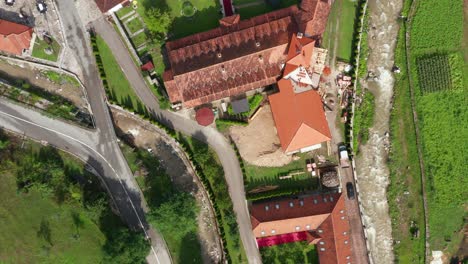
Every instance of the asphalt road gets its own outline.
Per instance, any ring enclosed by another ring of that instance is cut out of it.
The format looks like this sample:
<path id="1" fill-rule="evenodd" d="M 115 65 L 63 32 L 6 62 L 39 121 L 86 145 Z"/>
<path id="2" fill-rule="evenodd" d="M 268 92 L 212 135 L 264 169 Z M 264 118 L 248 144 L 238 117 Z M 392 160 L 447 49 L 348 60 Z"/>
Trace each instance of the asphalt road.
<path id="1" fill-rule="evenodd" d="M 249 263 L 261 263 L 261 258 L 252 231 L 251 223 L 246 201 L 242 172 L 236 155 L 227 139 L 216 130 L 209 127 L 202 127 L 192 120 L 187 119 L 176 113 L 160 109 L 156 98 L 147 85 L 140 71 L 134 63 L 125 45 L 121 40 L 119 35 L 110 24 L 102 19 L 93 22 L 93 26 L 96 31 L 105 41 L 112 51 L 116 59 L 140 100 L 164 123 L 168 126 L 183 133 L 194 137 L 210 145 L 217 154 L 223 167 L 231 198 L 233 203 L 241 238 Z"/>
<path id="2" fill-rule="evenodd" d="M 144 210 L 146 206 L 143 196 L 123 155 L 118 145 L 110 114 L 106 104 L 104 92 L 94 57 L 91 50 L 89 38 L 78 14 L 76 7 L 67 0 L 56 0 L 57 6 L 67 42 L 72 54 L 78 62 L 82 69 L 83 77 L 82 81 L 86 89 L 90 105 L 95 119 L 96 127 L 92 142 L 89 142 L 87 149 L 93 149 L 87 155 L 87 159 L 93 161 L 92 165 L 96 168 L 99 174 L 108 183 L 108 190 L 115 201 L 123 220 L 132 228 L 142 228 L 147 236 L 151 236 L 152 250 L 156 263 L 171 263 L 170 255 L 161 237 L 158 233 L 151 230 L 145 219 Z M 75 154 L 82 152 L 83 145 L 70 144 L 66 146 L 56 145 L 60 148 L 67 147 L 65 149 Z M 54 133 L 49 129 L 36 130 L 36 136 L 53 139 Z M 44 120 L 43 128 L 57 128 L 57 121 Z M 30 129 L 34 125 L 30 123 L 28 125 L 16 122 L 17 128 Z M 100 167 L 108 167 L 108 170 L 99 170 Z M 121 187 L 116 186 L 113 182 L 118 182 Z M 78 129 L 73 127 L 67 130 L 73 130 Z M 71 138 L 64 137 L 63 141 Z M 21 115 L 21 110 L 16 112 Z M 65 137 L 69 134 L 63 133 Z"/>
<path id="3" fill-rule="evenodd" d="M 361 218 L 358 201 L 358 195 L 353 175 L 353 170 L 351 166 L 347 168 L 340 168 L 341 183 L 343 187 L 342 192 L 345 197 L 345 205 L 349 223 L 350 227 L 350 235 L 353 254 L 353 259 L 352 263 L 356 263 L 365 264 L 369 263 L 368 251 L 367 250 L 362 222 L 361 223 Z M 352 182 L 354 187 L 355 199 L 349 199 L 347 195 L 346 182 Z"/>

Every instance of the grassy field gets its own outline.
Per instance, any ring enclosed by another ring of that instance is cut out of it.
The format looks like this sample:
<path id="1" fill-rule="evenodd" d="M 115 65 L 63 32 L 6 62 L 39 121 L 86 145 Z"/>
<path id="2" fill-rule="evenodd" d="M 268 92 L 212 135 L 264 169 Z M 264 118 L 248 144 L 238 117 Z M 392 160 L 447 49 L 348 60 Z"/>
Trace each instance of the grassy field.
<path id="1" fill-rule="evenodd" d="M 16 179 L 14 173 L 4 171 L 0 176 L 0 234 L 0 245 L 0 262 L 11 263 L 28 263 L 49 261 L 57 263 L 98 263 L 103 257 L 102 247 L 106 239 L 99 227 L 88 218 L 84 209 L 76 205 L 60 205 L 42 194 L 40 190 L 34 189 L 26 193 L 17 192 Z M 51 230 L 51 243 L 44 240 L 39 234 L 42 225 Z M 76 215 L 82 223 L 79 232 L 73 222 Z M 76 240 L 74 236 L 78 231 L 80 237 Z"/>
<path id="2" fill-rule="evenodd" d="M 318 187 L 318 179 L 310 175 L 306 170 L 305 160 L 312 157 L 309 153 L 304 153 L 299 155 L 301 158 L 281 167 L 261 167 L 250 164 L 244 161 L 245 174 L 247 179 L 246 186 L 246 191 L 249 192 L 265 186 L 278 186 L 277 190 L 289 190 L 295 192 L 308 189 L 314 189 Z M 301 174 L 295 175 L 290 179 L 279 179 L 279 176 L 287 175 L 295 172 L 302 172 Z"/>
<path id="3" fill-rule="evenodd" d="M 126 26 L 129 31 L 129 34 L 132 34 L 144 28 L 144 26 L 140 19 L 137 17 L 133 19 L 126 23 Z"/>
<path id="4" fill-rule="evenodd" d="M 184 17 L 181 12 L 184 1 L 159 1 L 143 0 L 139 5 L 137 11 L 145 20 L 145 10 L 154 7 L 169 11 L 172 19 L 173 20 L 169 31 L 170 35 L 170 39 L 175 39 L 214 28 L 218 26 L 221 15 L 219 11 L 220 7 L 219 2 L 214 0 L 191 0 L 189 1 L 197 10 L 192 17 Z"/>
<path id="5" fill-rule="evenodd" d="M 289 243 L 276 246 L 266 247 L 261 248 L 260 251 L 262 258 L 263 263 L 275 264 L 295 264 L 299 263 L 306 264 L 319 264 L 317 251 L 314 245 L 308 245 L 307 242 L 296 242 L 294 243 Z"/>
<path id="6" fill-rule="evenodd" d="M 333 5 L 327 23 L 326 31 L 324 32 L 322 46 L 329 50 L 330 56 L 335 56 L 339 59 L 350 63 L 352 52 L 352 42 L 354 34 L 354 29 L 356 14 L 357 1 L 347 0 L 336 0 Z M 333 53 L 336 45 L 336 54 Z"/>
<path id="7" fill-rule="evenodd" d="M 418 123 L 421 133 L 422 150 L 425 169 L 429 211 L 430 245 L 433 250 L 450 250 L 460 242 L 460 235 L 459 231 L 463 225 L 463 216 L 467 215 L 466 208 L 468 197 L 466 191 L 468 184 L 466 173 L 468 168 L 466 161 L 466 152 L 464 146 L 468 133 L 466 126 L 468 122 L 467 87 L 452 86 L 453 83 L 464 83 L 460 80 L 463 64 L 450 64 L 443 69 L 437 69 L 438 60 L 426 62 L 426 68 L 430 68 L 432 72 L 441 70 L 445 72 L 437 74 L 438 78 L 429 77 L 424 71 L 418 71 L 418 60 L 423 57 L 438 58 L 444 54 L 454 54 L 463 52 L 462 45 L 463 23 L 463 1 L 439 0 L 428 0 L 419 2 L 410 33 L 411 37 L 411 74 L 415 81 L 416 107 L 418 114 Z"/>
<path id="8" fill-rule="evenodd" d="M 107 194 L 102 188 L 100 180 L 84 171 L 84 164 L 67 154 L 59 152 L 54 149 L 7 135 L 0 132 L 0 192 L 0 263 L 131 263 L 141 263 L 145 258 L 149 248 L 142 234 L 130 232 L 110 209 Z M 120 243 L 125 245 L 125 248 L 119 248 Z"/>
<path id="9" fill-rule="evenodd" d="M 44 40 L 42 40 L 37 37 L 36 36 L 32 51 L 32 56 L 37 58 L 51 61 L 56 62 L 58 58 L 60 51 L 61 48 L 57 41 L 53 40 L 53 41 L 51 45 L 47 44 Z M 46 47 L 47 48 L 51 48 L 53 52 L 50 55 L 45 52 Z"/>
<path id="10" fill-rule="evenodd" d="M 396 77 L 394 89 L 395 96 L 394 105 L 391 116 L 390 130 L 391 138 L 391 151 L 389 159 L 390 177 L 390 184 L 388 188 L 387 194 L 392 222 L 393 239 L 400 242 L 394 245 L 394 251 L 398 263 L 417 263 L 424 264 L 424 259 L 425 241 L 424 236 L 425 232 L 424 211 L 421 193 L 421 181 L 415 131 L 411 106 L 408 73 L 406 65 L 405 38 L 405 25 L 401 23 L 401 28 L 395 51 L 395 64 L 400 66 L 401 74 L 394 76 Z M 405 8 L 409 9 L 409 1 L 406 1 Z M 417 231 L 419 231 L 419 236 L 415 237 Z"/>
<path id="11" fill-rule="evenodd" d="M 278 7 L 274 7 L 267 3 L 262 1 L 254 0 L 243 0 L 241 1 L 235 1 L 234 5 L 236 6 L 245 4 L 249 4 L 252 3 L 252 5 L 244 7 L 237 8 L 236 13 L 240 14 L 242 20 L 243 19 L 247 19 L 256 16 L 264 14 L 272 11 L 275 10 L 287 7 L 298 4 L 300 2 L 297 0 L 286 0 L 280 1 L 280 3 Z M 254 6 L 253 3 L 257 3 Z"/>
<path id="12" fill-rule="evenodd" d="M 141 104 L 139 100 L 134 92 L 117 62 L 109 48 L 102 38 L 98 36 L 97 39 L 97 43 L 100 55 L 106 76 L 106 79 L 109 85 L 110 91 L 110 98 L 116 101 L 119 105 L 123 105 L 133 109 L 137 109 Z"/>

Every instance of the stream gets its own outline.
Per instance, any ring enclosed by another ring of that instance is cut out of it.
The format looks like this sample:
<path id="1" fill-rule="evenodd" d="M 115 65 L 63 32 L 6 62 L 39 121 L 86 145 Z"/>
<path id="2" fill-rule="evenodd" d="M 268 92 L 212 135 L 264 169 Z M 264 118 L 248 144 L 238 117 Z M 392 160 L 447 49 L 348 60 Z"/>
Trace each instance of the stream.
<path id="1" fill-rule="evenodd" d="M 394 61 L 394 50 L 399 28 L 397 18 L 402 7 L 402 0 L 369 0 L 369 45 L 368 70 L 375 74 L 375 78 L 362 84 L 374 94 L 376 102 L 374 123 L 370 130 L 368 142 L 360 147 L 361 154 L 356 158 L 356 167 L 363 212 L 363 222 L 369 243 L 371 260 L 376 264 L 394 263 L 392 231 L 386 192 L 389 181 L 389 170 L 387 166 L 387 153 L 385 148 L 388 144 L 386 135 L 389 130 L 389 123 L 393 92 L 394 78 L 391 71 Z"/>

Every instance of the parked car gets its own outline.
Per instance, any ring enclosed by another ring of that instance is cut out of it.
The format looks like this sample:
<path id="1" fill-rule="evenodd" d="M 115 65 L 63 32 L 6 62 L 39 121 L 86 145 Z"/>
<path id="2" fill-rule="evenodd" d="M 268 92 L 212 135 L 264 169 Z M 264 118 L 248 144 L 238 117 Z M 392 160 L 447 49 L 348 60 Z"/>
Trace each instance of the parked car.
<path id="1" fill-rule="evenodd" d="M 348 199 L 354 199 L 355 197 L 355 193 L 353 184 L 351 182 L 347 182 L 346 185 Z"/>
<path id="2" fill-rule="evenodd" d="M 13 6 L 15 2 L 15 0 L 5 0 L 5 4 L 11 6 Z"/>
<path id="3" fill-rule="evenodd" d="M 340 160 L 340 164 L 342 168 L 347 168 L 350 166 L 348 152 L 345 144 L 344 143 L 340 143 L 339 145 L 338 143 L 338 149 Z"/>
<path id="4" fill-rule="evenodd" d="M 47 4 L 46 6 L 45 2 L 41 1 L 38 1 L 36 4 L 37 8 L 40 13 L 45 13 L 47 10 Z"/>

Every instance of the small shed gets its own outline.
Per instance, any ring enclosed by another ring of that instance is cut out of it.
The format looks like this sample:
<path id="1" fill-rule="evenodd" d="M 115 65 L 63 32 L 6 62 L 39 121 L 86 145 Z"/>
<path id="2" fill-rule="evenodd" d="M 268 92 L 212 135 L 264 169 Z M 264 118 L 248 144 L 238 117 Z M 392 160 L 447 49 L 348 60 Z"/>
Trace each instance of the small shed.
<path id="1" fill-rule="evenodd" d="M 242 99 L 234 101 L 231 102 L 234 114 L 237 114 L 247 112 L 249 111 L 249 104 L 247 98 L 243 98 L 245 99 Z"/>
<path id="2" fill-rule="evenodd" d="M 205 107 L 198 109 L 196 112 L 196 116 L 195 116 L 197 123 L 203 126 L 207 126 L 211 124 L 214 120 L 214 114 L 212 110 L 211 109 L 207 107 Z"/>
<path id="3" fill-rule="evenodd" d="M 141 66 L 141 70 L 144 71 L 152 71 L 154 68 L 154 66 L 152 62 L 150 61 L 148 61 L 148 62 Z"/>

